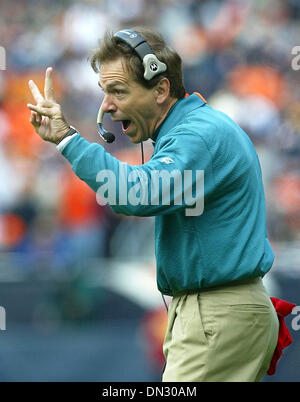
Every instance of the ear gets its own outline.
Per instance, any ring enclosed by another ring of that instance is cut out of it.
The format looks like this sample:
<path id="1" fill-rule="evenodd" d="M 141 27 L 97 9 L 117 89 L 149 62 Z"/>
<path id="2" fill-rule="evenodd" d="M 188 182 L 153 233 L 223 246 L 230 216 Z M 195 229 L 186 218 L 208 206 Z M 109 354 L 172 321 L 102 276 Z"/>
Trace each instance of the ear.
<path id="1" fill-rule="evenodd" d="M 170 94 L 170 83 L 168 79 L 164 77 L 158 82 L 154 89 L 155 94 L 157 103 L 159 104 L 163 104 L 169 96 Z"/>

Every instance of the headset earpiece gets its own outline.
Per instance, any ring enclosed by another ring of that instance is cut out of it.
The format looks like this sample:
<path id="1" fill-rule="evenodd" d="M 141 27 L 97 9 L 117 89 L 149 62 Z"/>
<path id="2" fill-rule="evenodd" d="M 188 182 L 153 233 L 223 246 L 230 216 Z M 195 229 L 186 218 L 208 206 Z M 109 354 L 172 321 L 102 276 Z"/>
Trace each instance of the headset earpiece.
<path id="1" fill-rule="evenodd" d="M 137 54 L 141 60 L 143 64 L 144 68 L 144 78 L 147 80 L 151 80 L 155 76 L 167 70 L 166 64 L 158 60 L 152 49 L 147 42 L 141 35 L 134 31 L 130 30 L 122 30 L 114 34 L 114 37 L 117 37 L 131 47 Z"/>

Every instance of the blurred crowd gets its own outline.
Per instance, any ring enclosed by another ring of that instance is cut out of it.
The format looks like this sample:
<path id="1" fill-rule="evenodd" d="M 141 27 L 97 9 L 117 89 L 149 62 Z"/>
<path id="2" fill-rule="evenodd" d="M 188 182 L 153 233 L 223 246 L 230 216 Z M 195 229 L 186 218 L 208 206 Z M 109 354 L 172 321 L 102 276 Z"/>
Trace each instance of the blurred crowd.
<path id="1" fill-rule="evenodd" d="M 42 142 L 29 123 L 29 112 L 25 104 L 32 101 L 27 81 L 32 78 L 42 90 L 46 66 L 54 67 L 56 99 L 62 104 L 67 121 L 78 129 L 84 137 L 93 142 L 101 142 L 96 130 L 96 115 L 103 96 L 97 84 L 97 76 L 90 67 L 88 58 L 106 29 L 114 30 L 142 25 L 159 29 L 169 45 L 177 50 L 183 59 L 185 84 L 187 92 L 199 91 L 212 106 L 224 111 L 242 126 L 255 144 L 262 166 L 267 203 L 268 229 L 271 242 L 284 241 L 296 241 L 300 239 L 300 100 L 299 82 L 300 71 L 292 67 L 292 49 L 300 43 L 300 3 L 296 0 L 260 0 L 252 1 L 230 0 L 219 1 L 183 0 L 89 0 L 83 1 L 57 0 L 2 0 L 0 4 L 0 45 L 6 49 L 6 71 L 0 71 L 0 252 L 19 256 L 18 260 L 23 270 L 64 269 L 88 258 L 107 257 L 153 257 L 153 218 L 137 218 L 120 216 L 112 213 L 109 207 L 97 205 L 95 194 L 73 174 L 69 165 L 52 144 Z M 108 151 L 122 160 L 134 164 L 141 164 L 140 147 L 133 145 L 121 133 L 120 126 L 106 117 L 105 126 L 118 134 L 114 144 L 104 145 Z M 151 157 L 152 144 L 150 140 L 145 144 L 146 160 Z"/>
<path id="2" fill-rule="evenodd" d="M 158 29 L 171 47 L 175 48 L 182 57 L 187 93 L 200 92 L 212 106 L 225 112 L 244 128 L 255 145 L 260 159 L 265 187 L 269 238 L 276 252 L 276 245 L 283 242 L 300 242 L 300 62 L 297 58 L 300 34 L 300 2 L 296 0 L 102 0 L 1 0 L 0 5 L 0 46 L 6 50 L 6 70 L 0 70 L 0 262 L 4 258 L 7 266 L 26 273 L 69 272 L 76 266 L 84 269 L 92 259 L 105 258 L 154 260 L 154 241 L 153 218 L 129 217 L 113 214 L 109 207 L 97 205 L 95 193 L 73 174 L 70 166 L 53 145 L 42 141 L 34 131 L 29 121 L 30 113 L 25 104 L 33 102 L 27 81 L 33 78 L 42 92 L 45 71 L 48 66 L 54 67 L 54 82 L 56 98 L 62 105 L 66 119 L 89 141 L 101 143 L 110 152 L 121 160 L 133 164 L 141 164 L 141 147 L 132 144 L 122 133 L 120 125 L 105 117 L 105 127 L 118 135 L 114 144 L 103 144 L 96 130 L 96 115 L 104 95 L 97 85 L 98 78 L 91 68 L 88 59 L 106 29 L 117 30 L 141 25 Z M 148 356 L 160 370 L 163 363 L 161 344 L 167 317 L 164 310 L 154 308 L 146 314 L 142 323 L 142 335 L 148 339 Z M 152 141 L 144 143 L 145 160 L 149 159 L 153 150 Z M 75 305 L 71 292 L 62 290 L 69 304 Z M 75 302 L 77 314 L 80 310 Z"/>

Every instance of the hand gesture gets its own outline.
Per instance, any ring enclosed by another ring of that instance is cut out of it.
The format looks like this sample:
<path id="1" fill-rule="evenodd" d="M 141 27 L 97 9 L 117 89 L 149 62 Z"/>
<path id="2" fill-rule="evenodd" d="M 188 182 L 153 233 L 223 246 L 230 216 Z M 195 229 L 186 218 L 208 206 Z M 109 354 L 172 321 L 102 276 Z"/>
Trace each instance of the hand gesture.
<path id="1" fill-rule="evenodd" d="M 54 97 L 52 78 L 52 68 L 50 67 L 46 70 L 44 90 L 44 97 L 40 92 L 35 83 L 31 79 L 29 82 L 29 87 L 37 105 L 27 104 L 28 107 L 31 111 L 30 121 L 38 135 L 44 140 L 58 144 L 68 131 L 69 131 L 70 127 L 66 121 L 62 113 L 61 106 L 56 101 Z"/>

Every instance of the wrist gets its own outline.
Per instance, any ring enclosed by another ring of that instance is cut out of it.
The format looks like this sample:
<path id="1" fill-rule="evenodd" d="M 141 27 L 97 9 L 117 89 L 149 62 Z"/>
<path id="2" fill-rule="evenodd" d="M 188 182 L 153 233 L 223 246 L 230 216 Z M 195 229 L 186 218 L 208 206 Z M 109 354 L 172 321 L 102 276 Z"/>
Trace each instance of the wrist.
<path id="1" fill-rule="evenodd" d="M 55 141 L 55 144 L 58 145 L 61 141 L 67 137 L 68 137 L 78 132 L 73 126 L 69 126 L 68 132 L 67 130 L 66 132 L 59 140 Z"/>

